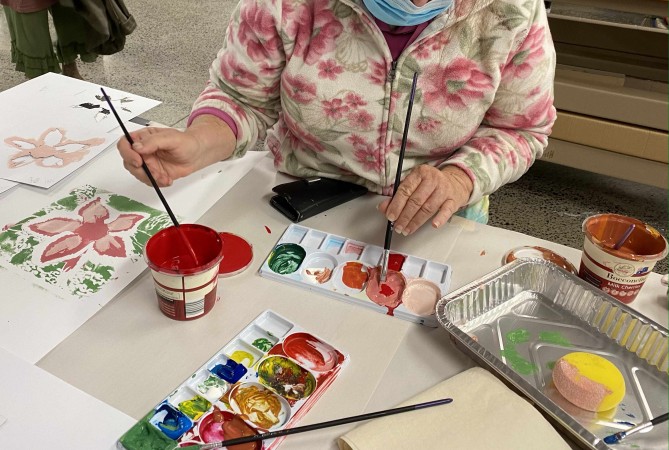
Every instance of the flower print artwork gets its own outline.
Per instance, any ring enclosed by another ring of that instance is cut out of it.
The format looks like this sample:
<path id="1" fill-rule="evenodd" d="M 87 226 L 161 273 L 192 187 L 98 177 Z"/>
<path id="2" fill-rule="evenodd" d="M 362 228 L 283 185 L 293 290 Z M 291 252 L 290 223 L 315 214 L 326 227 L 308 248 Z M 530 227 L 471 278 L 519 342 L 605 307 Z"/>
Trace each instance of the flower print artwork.
<path id="1" fill-rule="evenodd" d="M 84 297 L 98 292 L 109 283 L 128 283 L 146 267 L 141 257 L 145 242 L 159 230 L 172 224 L 167 214 L 130 199 L 88 185 L 73 191 L 69 195 L 10 227 L 0 235 L 0 259 L 4 264 L 22 270 L 32 281 L 65 296 Z"/>
<path id="2" fill-rule="evenodd" d="M 101 95 L 94 95 L 96 102 L 85 102 L 72 106 L 75 108 L 82 108 L 93 111 L 95 121 L 100 122 L 109 116 L 110 110 L 108 107 L 106 99 Z M 119 106 L 115 106 L 116 109 L 132 114 L 131 110 L 124 105 L 130 102 L 133 102 L 133 99 L 127 96 L 120 98 L 116 98 L 108 97 L 112 103 L 117 102 Z"/>
<path id="3" fill-rule="evenodd" d="M 104 143 L 106 139 L 98 138 L 93 138 L 80 141 L 70 139 L 66 137 L 66 131 L 60 128 L 48 128 L 37 139 L 25 138 L 16 136 L 8 137 L 3 141 L 10 147 L 19 151 L 10 156 L 7 164 L 9 168 L 13 169 L 32 164 L 40 167 L 53 168 L 60 168 L 81 160 L 88 155 L 90 148 L 98 146 Z"/>

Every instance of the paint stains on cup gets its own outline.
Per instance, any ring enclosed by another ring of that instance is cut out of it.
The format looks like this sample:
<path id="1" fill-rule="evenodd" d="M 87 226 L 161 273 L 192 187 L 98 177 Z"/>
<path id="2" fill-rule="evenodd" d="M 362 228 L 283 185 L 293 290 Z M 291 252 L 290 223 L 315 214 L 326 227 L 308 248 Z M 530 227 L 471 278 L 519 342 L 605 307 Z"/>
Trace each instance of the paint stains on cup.
<path id="1" fill-rule="evenodd" d="M 366 293 L 368 298 L 379 306 L 387 307 L 387 315 L 394 315 L 394 310 L 400 305 L 402 296 L 406 283 L 406 279 L 400 272 L 388 270 L 385 281 L 380 283 L 380 267 L 375 267 L 370 270 L 369 277 L 369 281 L 366 288 Z"/>
<path id="2" fill-rule="evenodd" d="M 229 398 L 232 409 L 243 417 L 261 429 L 268 430 L 280 427 L 286 423 L 290 416 L 290 406 L 286 400 L 259 383 L 251 382 L 236 385 L 231 392 Z"/>
<path id="3" fill-rule="evenodd" d="M 333 271 L 337 264 L 337 260 L 330 254 L 323 252 L 318 252 L 309 256 L 304 262 L 301 274 L 302 278 L 313 284 L 323 284 L 327 282 L 331 279 Z"/>
<path id="4" fill-rule="evenodd" d="M 287 337 L 282 344 L 284 353 L 298 362 L 308 369 L 320 372 L 325 372 L 333 369 L 338 362 L 338 353 L 333 347 L 325 343 L 308 333 L 301 332 L 295 333 Z"/>
<path id="5" fill-rule="evenodd" d="M 422 316 L 429 316 L 435 313 L 436 304 L 441 294 L 440 288 L 435 284 L 428 280 L 417 278 L 408 282 L 402 297 L 402 303 L 407 309 L 415 314 Z"/>
<path id="6" fill-rule="evenodd" d="M 258 368 L 258 379 L 261 384 L 273 390 L 277 393 L 290 401 L 298 401 L 307 398 L 312 394 L 316 387 L 316 380 L 312 374 L 307 370 L 289 359 L 282 356 L 269 356 L 260 362 Z"/>
<path id="7" fill-rule="evenodd" d="M 297 244 L 288 243 L 278 245 L 275 247 L 270 255 L 268 262 L 269 268 L 277 274 L 285 275 L 293 273 L 298 270 L 306 255 L 306 252 L 304 248 Z"/>

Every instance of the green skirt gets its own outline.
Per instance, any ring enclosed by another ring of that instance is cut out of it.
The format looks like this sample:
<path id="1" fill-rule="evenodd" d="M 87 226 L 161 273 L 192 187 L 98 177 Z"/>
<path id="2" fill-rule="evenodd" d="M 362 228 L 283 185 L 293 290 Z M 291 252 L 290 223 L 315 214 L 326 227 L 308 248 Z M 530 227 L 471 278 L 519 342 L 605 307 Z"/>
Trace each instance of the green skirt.
<path id="1" fill-rule="evenodd" d="M 60 63 L 65 64 L 73 63 L 79 56 L 83 62 L 94 62 L 98 55 L 86 51 L 85 43 L 86 29 L 86 22 L 72 9 L 57 4 L 48 9 L 31 13 L 19 13 L 6 6 L 3 7 L 8 26 L 11 42 L 11 57 L 17 71 L 24 72 L 28 78 L 33 78 L 48 72 L 61 73 Z M 49 31 L 48 14 L 50 10 L 57 36 L 55 48 Z"/>

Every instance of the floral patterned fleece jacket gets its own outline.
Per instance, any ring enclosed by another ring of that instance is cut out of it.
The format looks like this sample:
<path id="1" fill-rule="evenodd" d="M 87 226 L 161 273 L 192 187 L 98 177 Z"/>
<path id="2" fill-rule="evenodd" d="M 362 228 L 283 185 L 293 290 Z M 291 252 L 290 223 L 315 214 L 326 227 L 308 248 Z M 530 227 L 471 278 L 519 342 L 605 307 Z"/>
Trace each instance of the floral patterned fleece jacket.
<path id="1" fill-rule="evenodd" d="M 466 171 L 475 184 L 468 205 L 473 205 L 503 185 L 518 179 L 542 153 L 556 116 L 553 101 L 555 53 L 542 0 L 456 0 L 450 10 L 435 18 L 418 38 L 394 62 L 385 39 L 360 0 L 241 0 L 230 21 L 224 44 L 210 70 L 210 82 L 194 104 L 191 119 L 201 114 L 230 115 L 237 127 L 237 142 L 234 156 L 240 156 L 266 137 L 265 146 L 273 153 L 276 169 L 300 177 L 323 176 L 355 182 L 377 193 L 390 194 L 394 180 L 413 73 L 419 74 L 403 168 L 403 176 L 420 163 L 436 166 L 455 165 Z"/>

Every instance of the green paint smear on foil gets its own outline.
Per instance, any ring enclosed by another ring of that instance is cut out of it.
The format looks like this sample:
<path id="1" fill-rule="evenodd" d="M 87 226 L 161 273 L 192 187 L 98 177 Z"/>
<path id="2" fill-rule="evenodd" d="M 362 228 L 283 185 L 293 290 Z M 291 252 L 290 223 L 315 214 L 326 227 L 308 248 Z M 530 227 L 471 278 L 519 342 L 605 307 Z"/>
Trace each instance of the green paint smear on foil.
<path id="1" fill-rule="evenodd" d="M 530 335 L 529 331 L 525 329 L 520 328 L 508 332 L 505 337 L 505 349 L 500 352 L 501 356 L 505 357 L 514 370 L 523 375 L 530 375 L 538 370 L 537 366 L 519 354 L 515 347 L 518 344 L 524 343 L 529 341 Z"/>
<path id="2" fill-rule="evenodd" d="M 280 244 L 272 252 L 268 262 L 269 268 L 276 273 L 283 275 L 291 274 L 297 270 L 305 257 L 306 253 L 302 247 L 296 244 Z"/>
<path id="3" fill-rule="evenodd" d="M 556 362 L 557 361 L 551 361 L 546 363 L 546 368 L 550 370 L 553 370 L 555 366 Z"/>
<path id="4" fill-rule="evenodd" d="M 540 341 L 559 345 L 567 347 L 571 347 L 572 345 L 570 341 L 558 332 L 540 332 L 539 339 Z"/>
<path id="5" fill-rule="evenodd" d="M 148 422 L 153 413 L 152 412 L 141 420 L 121 437 L 120 441 L 126 450 L 172 450 L 176 447 L 177 442 L 168 438 Z"/>

